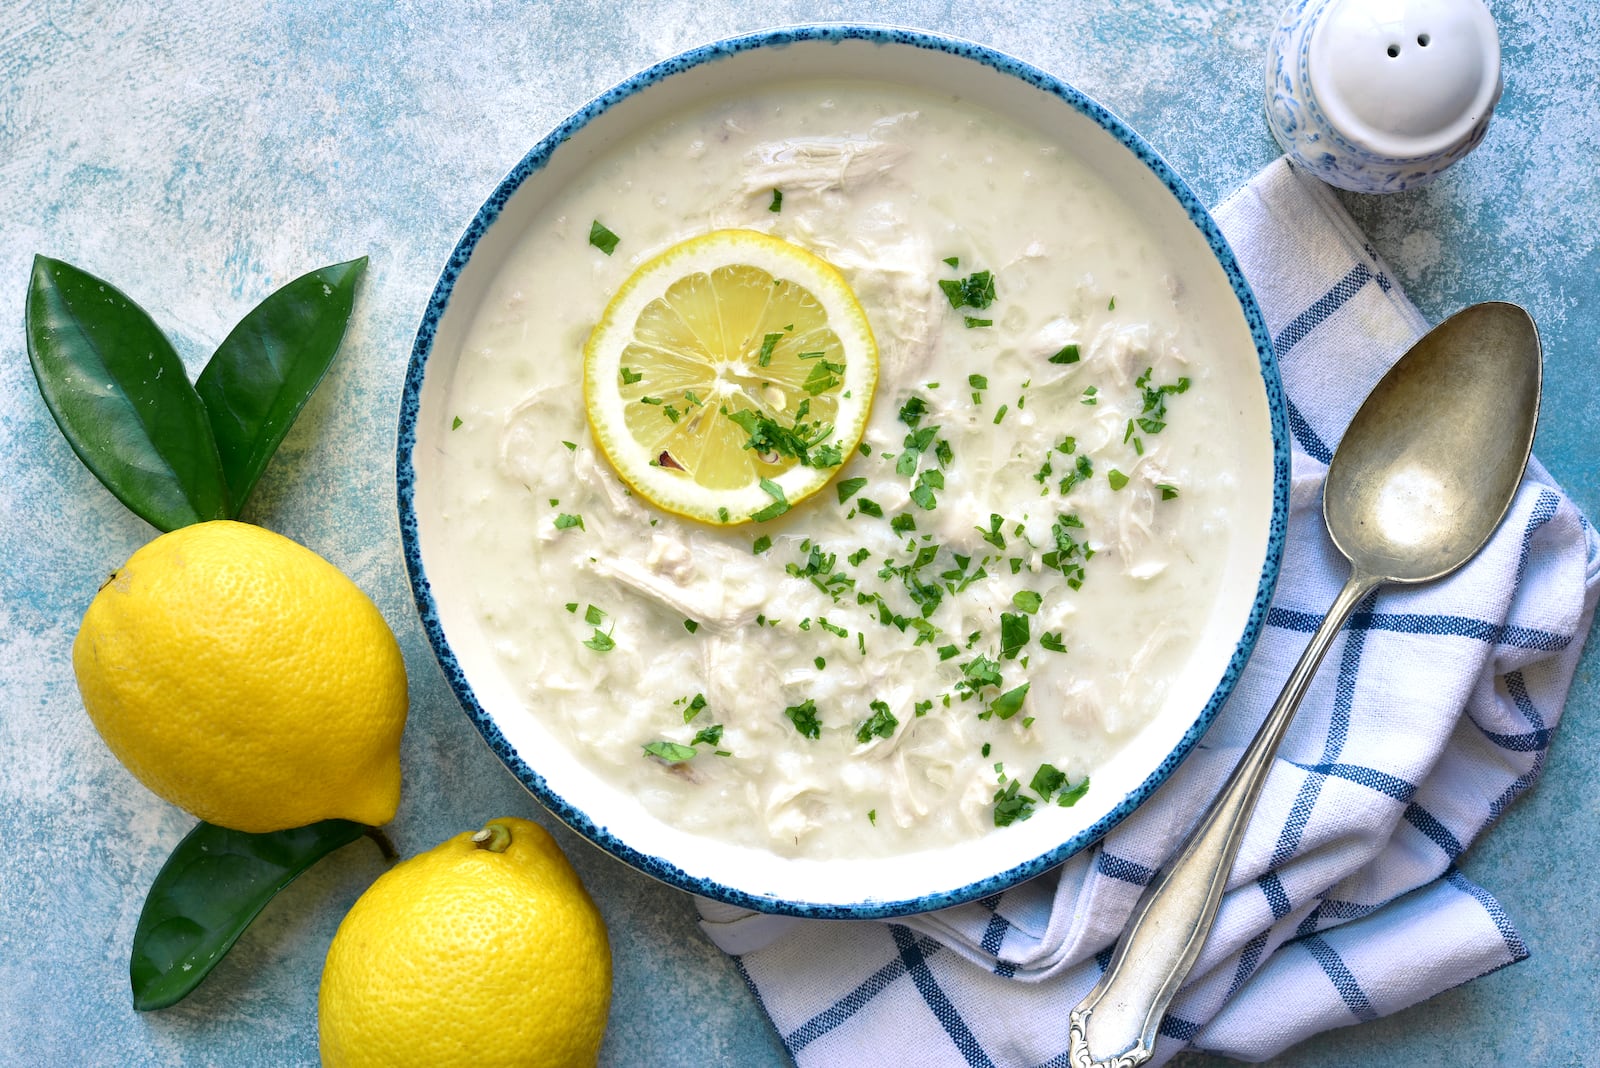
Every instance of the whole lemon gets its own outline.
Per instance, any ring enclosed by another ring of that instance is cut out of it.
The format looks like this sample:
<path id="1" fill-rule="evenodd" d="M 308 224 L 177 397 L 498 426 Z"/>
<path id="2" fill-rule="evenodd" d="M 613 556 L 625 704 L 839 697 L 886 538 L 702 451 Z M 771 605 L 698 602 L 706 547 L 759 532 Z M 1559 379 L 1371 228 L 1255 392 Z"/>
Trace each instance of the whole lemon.
<path id="1" fill-rule="evenodd" d="M 337 929 L 324 965 L 318 1004 L 319 1043 L 324 1068 L 450 1068 L 457 1065 L 481 1068 L 592 1066 L 596 1062 L 607 1019 L 611 988 L 611 956 L 603 919 L 553 838 L 534 822 L 510 817 L 492 820 L 480 832 L 464 832 L 386 872 L 360 897 Z"/>
<path id="2" fill-rule="evenodd" d="M 370 824 L 386 823 L 396 812 L 400 788 L 399 744 L 408 708 L 406 676 L 396 639 L 370 599 L 331 563 L 287 538 L 250 524 L 216 521 L 179 528 L 140 547 L 97 594 L 85 615 L 73 648 L 74 669 L 87 713 L 115 756 L 153 792 L 208 822 L 251 833 L 279 830 L 337 817 Z"/>

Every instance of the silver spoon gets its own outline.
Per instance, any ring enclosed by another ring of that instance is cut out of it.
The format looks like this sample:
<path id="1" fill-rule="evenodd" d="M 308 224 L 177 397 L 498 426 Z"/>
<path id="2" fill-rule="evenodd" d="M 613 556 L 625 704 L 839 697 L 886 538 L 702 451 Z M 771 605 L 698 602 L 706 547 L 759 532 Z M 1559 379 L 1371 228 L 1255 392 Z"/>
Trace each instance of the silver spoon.
<path id="1" fill-rule="evenodd" d="M 1132 1068 L 1150 1059 L 1162 1016 L 1197 960 L 1215 918 L 1236 855 L 1278 746 L 1325 653 L 1352 610 L 1373 590 L 1384 583 L 1420 583 L 1441 577 L 1464 565 L 1486 542 L 1508 510 L 1531 452 L 1541 388 L 1541 350 L 1534 322 L 1525 310 L 1510 303 L 1486 302 L 1465 308 L 1426 334 L 1401 357 L 1363 402 L 1340 443 L 1326 475 L 1322 513 L 1332 540 L 1352 565 L 1350 577 L 1307 646 L 1239 764 L 1174 859 L 1147 888 L 1101 980 L 1070 1013 L 1070 1062 L 1074 1068 Z"/>

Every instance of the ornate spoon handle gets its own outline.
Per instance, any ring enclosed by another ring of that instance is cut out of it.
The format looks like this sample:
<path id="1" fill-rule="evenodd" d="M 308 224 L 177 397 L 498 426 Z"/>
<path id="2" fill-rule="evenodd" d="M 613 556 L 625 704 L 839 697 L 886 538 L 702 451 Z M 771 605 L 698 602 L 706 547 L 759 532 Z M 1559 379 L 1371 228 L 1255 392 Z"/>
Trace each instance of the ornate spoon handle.
<path id="1" fill-rule="evenodd" d="M 1106 970 L 1097 984 L 1070 1013 L 1070 1062 L 1074 1068 L 1133 1068 L 1151 1058 L 1161 1018 L 1198 958 L 1213 923 L 1239 847 L 1276 752 L 1298 706 L 1334 638 L 1353 609 L 1382 580 L 1354 571 L 1305 649 L 1280 694 L 1233 773 L 1175 857 L 1145 891 Z"/>

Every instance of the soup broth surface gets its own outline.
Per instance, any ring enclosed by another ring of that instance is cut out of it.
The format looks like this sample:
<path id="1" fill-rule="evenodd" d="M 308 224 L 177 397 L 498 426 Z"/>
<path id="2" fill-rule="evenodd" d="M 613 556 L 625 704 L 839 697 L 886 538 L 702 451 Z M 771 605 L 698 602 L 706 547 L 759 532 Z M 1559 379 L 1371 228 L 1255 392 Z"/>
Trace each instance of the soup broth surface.
<path id="1" fill-rule="evenodd" d="M 795 83 L 698 107 L 600 156 L 539 215 L 494 283 L 470 328 L 441 429 L 445 542 L 505 677 L 570 752 L 671 826 L 798 857 L 869 857 L 933 848 L 1050 815 L 1094 787 L 1094 771 L 1160 711 L 1216 600 L 1239 480 L 1235 393 L 1185 297 L 1191 286 L 1151 230 L 1064 146 L 956 98 L 874 83 Z M 865 309 L 879 344 L 880 380 L 863 444 L 822 491 L 773 521 L 718 528 L 668 514 L 629 492 L 596 446 L 585 419 L 582 346 L 612 296 L 639 264 L 681 240 L 721 228 L 761 229 L 801 246 L 840 268 Z M 596 220 L 620 239 L 610 256 L 588 240 Z"/>

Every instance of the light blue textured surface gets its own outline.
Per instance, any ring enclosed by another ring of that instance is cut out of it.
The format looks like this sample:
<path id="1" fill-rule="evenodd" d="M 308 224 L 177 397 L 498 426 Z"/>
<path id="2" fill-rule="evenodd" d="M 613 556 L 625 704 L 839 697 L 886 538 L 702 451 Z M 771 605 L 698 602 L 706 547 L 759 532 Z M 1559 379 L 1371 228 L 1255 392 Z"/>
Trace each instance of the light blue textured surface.
<path id="1" fill-rule="evenodd" d="M 128 1007 L 127 947 L 146 887 L 191 820 L 150 796 L 113 761 L 81 712 L 68 657 L 77 622 L 100 580 L 151 535 L 76 462 L 37 398 L 21 340 L 22 299 L 32 254 L 59 256 L 115 281 L 173 335 L 192 370 L 256 299 L 305 269 L 368 252 L 373 259 L 340 360 L 266 474 L 247 515 L 321 551 L 370 592 L 399 635 L 411 672 L 414 708 L 404 743 L 406 793 L 392 833 L 407 854 L 500 812 L 544 816 L 477 738 L 438 672 L 409 602 L 393 510 L 393 428 L 406 356 L 429 292 L 462 226 L 508 168 L 564 115 L 624 76 L 689 45 L 804 17 L 916 25 L 982 41 L 1059 75 L 1124 116 L 1212 204 L 1276 155 L 1260 109 L 1265 47 L 1277 4 L 1248 0 L 1087 0 L 1069 5 L 974 3 L 640 3 L 621 8 L 586 0 L 520 5 L 161 5 L 132 1 L 0 3 L 0 293 L 0 499 L 0 1064 L 314 1064 L 315 992 L 322 956 L 340 916 L 382 867 L 373 849 L 358 843 L 316 867 L 275 902 L 200 990 L 174 1010 L 139 1016 Z M 1593 370 L 1600 330 L 1600 56 L 1579 46 L 1600 33 L 1600 12 L 1585 0 L 1499 0 L 1507 91 L 1483 146 L 1430 187 L 1389 198 L 1344 198 L 1423 311 L 1434 320 L 1473 299 L 1515 299 L 1534 311 L 1546 344 L 1546 398 L 1536 452 L 1591 516 L 1600 515 L 1600 399 Z M 1600 898 L 1600 655 L 1589 649 L 1544 779 L 1462 863 L 1467 874 L 1497 894 L 1531 945 L 1532 959 L 1396 1016 L 1315 1039 L 1279 1059 L 1280 1065 L 1587 1064 L 1596 1049 Z M 611 924 L 618 984 L 604 1056 L 608 1065 L 784 1064 L 784 1056 L 731 967 L 699 936 L 687 898 L 637 875 L 556 827 Z"/>

